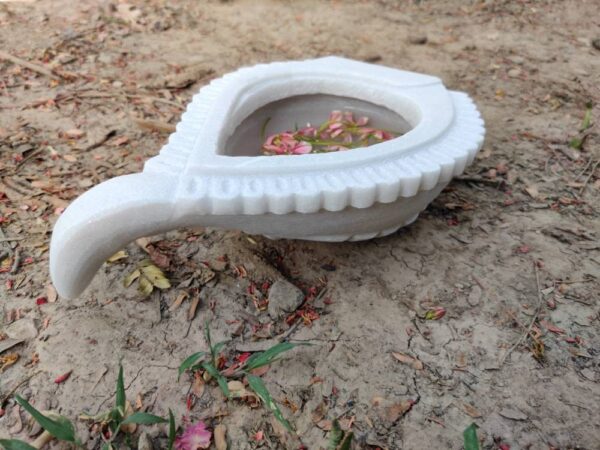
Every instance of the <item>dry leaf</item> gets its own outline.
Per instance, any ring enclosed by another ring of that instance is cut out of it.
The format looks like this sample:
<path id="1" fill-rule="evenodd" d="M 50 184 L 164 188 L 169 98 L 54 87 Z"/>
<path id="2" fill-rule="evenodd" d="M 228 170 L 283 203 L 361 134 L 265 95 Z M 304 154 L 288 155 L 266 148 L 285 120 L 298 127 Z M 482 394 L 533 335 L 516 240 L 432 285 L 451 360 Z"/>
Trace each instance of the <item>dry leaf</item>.
<path id="1" fill-rule="evenodd" d="M 15 353 L 9 353 L 3 356 L 0 356 L 0 373 L 1 373 L 7 368 L 13 365 L 17 362 L 19 358 L 19 354 Z"/>
<path id="2" fill-rule="evenodd" d="M 140 264 L 140 267 L 143 274 L 153 286 L 162 289 L 166 289 L 171 287 L 170 283 L 160 268 L 153 264 L 152 265 L 149 261 L 145 261 Z M 140 281 L 141 284 L 141 278 Z"/>
<path id="3" fill-rule="evenodd" d="M 533 185 L 529 185 L 525 187 L 525 192 L 529 195 L 534 199 L 537 199 L 539 196 L 539 192 L 537 186 Z"/>
<path id="4" fill-rule="evenodd" d="M 139 269 L 136 269 L 127 276 L 125 278 L 123 282 L 124 286 L 125 287 L 129 287 L 136 279 L 140 277 L 141 273 Z"/>
<path id="5" fill-rule="evenodd" d="M 385 417 L 387 421 L 391 423 L 395 423 L 398 419 L 406 414 L 411 409 L 415 402 L 412 400 L 405 400 L 400 402 L 399 402 L 387 407 L 385 410 Z"/>
<path id="6" fill-rule="evenodd" d="M 189 322 L 195 318 L 196 310 L 199 304 L 200 300 L 199 294 L 193 298 L 193 299 L 190 305 L 190 307 L 188 311 L 188 315 L 187 318 Z"/>
<path id="7" fill-rule="evenodd" d="M 189 297 L 189 294 L 184 291 L 179 294 L 175 300 L 171 305 L 169 308 L 169 311 L 174 311 L 179 308 L 185 299 Z"/>
<path id="8" fill-rule="evenodd" d="M 124 250 L 120 250 L 109 258 L 107 260 L 108 263 L 113 263 L 119 260 L 124 259 L 128 257 L 128 255 Z"/>
<path id="9" fill-rule="evenodd" d="M 57 292 L 53 285 L 51 283 L 47 285 L 46 290 L 46 296 L 48 300 L 49 303 L 55 303 L 58 297 Z"/>
<path id="10" fill-rule="evenodd" d="M 138 291 L 144 296 L 146 296 L 150 295 L 153 291 L 154 287 L 152 282 L 147 278 L 143 276 L 142 275 L 139 279 Z"/>
<path id="11" fill-rule="evenodd" d="M 402 353 L 396 352 L 392 352 L 392 356 L 396 359 L 402 363 L 412 366 L 414 369 L 419 370 L 423 370 L 424 366 L 422 362 L 418 359 Z"/>
<path id="12" fill-rule="evenodd" d="M 194 395 L 199 398 L 201 397 L 204 391 L 205 387 L 205 383 L 201 376 L 197 371 L 194 376 L 194 381 L 192 384 L 192 388 L 191 388 Z"/>
<path id="13" fill-rule="evenodd" d="M 251 403 L 258 403 L 259 399 L 255 393 L 247 390 L 242 382 L 236 380 L 232 380 L 228 382 L 228 387 L 231 394 L 233 398 L 240 398 L 248 400 L 251 400 Z"/>
<path id="14" fill-rule="evenodd" d="M 462 406 L 466 414 L 473 418 L 477 418 L 482 417 L 482 415 L 476 408 L 471 405 L 467 403 L 463 403 Z"/>

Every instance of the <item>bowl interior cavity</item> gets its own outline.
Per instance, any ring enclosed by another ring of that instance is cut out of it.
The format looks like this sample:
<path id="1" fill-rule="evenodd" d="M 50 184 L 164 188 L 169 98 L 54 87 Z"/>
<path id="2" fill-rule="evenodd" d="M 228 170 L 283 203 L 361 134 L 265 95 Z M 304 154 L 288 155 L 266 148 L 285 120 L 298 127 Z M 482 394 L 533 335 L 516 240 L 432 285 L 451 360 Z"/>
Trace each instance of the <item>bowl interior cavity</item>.
<path id="1" fill-rule="evenodd" d="M 321 94 L 310 94 L 290 97 L 270 103 L 258 109 L 252 113 L 241 122 L 225 142 L 224 150 L 220 153 L 225 156 L 258 156 L 262 155 L 261 147 L 266 137 L 272 134 L 300 128 L 309 123 L 313 126 L 317 126 L 326 121 L 333 110 L 349 111 L 353 112 L 356 119 L 362 116 L 367 116 L 370 120 L 368 126 L 404 134 L 413 127 L 400 115 L 382 106 L 352 98 Z M 264 127 L 264 136 L 261 135 Z"/>

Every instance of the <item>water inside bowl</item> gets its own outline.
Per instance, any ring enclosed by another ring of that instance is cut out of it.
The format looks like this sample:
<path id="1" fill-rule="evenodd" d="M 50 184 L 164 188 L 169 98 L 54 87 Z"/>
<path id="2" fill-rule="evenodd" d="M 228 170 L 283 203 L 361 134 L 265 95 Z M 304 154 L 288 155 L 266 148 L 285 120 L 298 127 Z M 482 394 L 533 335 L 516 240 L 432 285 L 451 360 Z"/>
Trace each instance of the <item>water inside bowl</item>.
<path id="1" fill-rule="evenodd" d="M 242 121 L 227 140 L 221 154 L 225 156 L 262 156 L 261 148 L 266 136 L 303 127 L 308 123 L 317 126 L 326 121 L 332 111 L 337 110 L 353 112 L 355 117 L 368 116 L 370 127 L 389 130 L 401 134 L 408 132 L 412 127 L 402 116 L 382 106 L 352 98 L 321 94 L 312 94 L 289 97 L 266 105 L 256 110 Z"/>

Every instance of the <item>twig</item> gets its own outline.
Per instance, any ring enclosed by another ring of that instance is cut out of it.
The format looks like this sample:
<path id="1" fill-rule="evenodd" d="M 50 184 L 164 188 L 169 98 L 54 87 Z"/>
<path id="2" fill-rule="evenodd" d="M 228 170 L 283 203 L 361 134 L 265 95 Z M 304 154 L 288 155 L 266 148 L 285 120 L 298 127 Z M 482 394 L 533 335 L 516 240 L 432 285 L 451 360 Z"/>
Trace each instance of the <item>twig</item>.
<path id="1" fill-rule="evenodd" d="M 580 196 L 582 194 L 591 178 L 594 174 L 597 167 L 600 163 L 600 158 L 594 165 L 591 170 L 589 175 L 588 176 L 585 180 L 582 187 L 581 187 L 579 192 Z"/>
<path id="2" fill-rule="evenodd" d="M 507 181 L 500 179 L 494 180 L 481 177 L 469 176 L 462 176 L 460 177 L 456 177 L 453 179 L 457 181 L 487 184 L 495 187 L 499 187 Z"/>
<path id="3" fill-rule="evenodd" d="M 0 58 L 11 62 L 14 64 L 22 66 L 28 69 L 51 78 L 57 80 L 60 78 L 49 69 L 40 65 L 32 63 L 23 59 L 19 58 L 1 50 L 0 51 Z"/>
<path id="4" fill-rule="evenodd" d="M 543 302 L 539 277 L 539 273 L 536 261 L 533 262 L 535 271 L 538 301 L 538 304 L 535 312 L 529 325 L 519 339 L 514 345 L 510 347 L 508 351 L 504 354 L 499 363 L 499 368 L 503 365 L 508 356 L 519 346 L 528 335 L 531 335 L 531 331 L 534 325 L 538 318 Z"/>
<path id="5" fill-rule="evenodd" d="M 173 125 L 165 122 L 151 120 L 137 119 L 133 119 L 134 123 L 140 127 L 140 128 L 145 129 L 152 131 L 158 131 L 164 133 L 170 133 L 174 132 L 177 128 Z"/>
<path id="6" fill-rule="evenodd" d="M 25 239 L 25 237 L 12 237 L 8 236 L 10 237 L 0 237 L 0 242 L 5 242 L 20 241 Z"/>
<path id="7" fill-rule="evenodd" d="M 18 269 L 19 269 L 21 257 L 21 253 L 19 248 L 18 248 L 14 250 L 13 263 L 11 268 L 10 273 L 13 274 L 17 273 Z"/>

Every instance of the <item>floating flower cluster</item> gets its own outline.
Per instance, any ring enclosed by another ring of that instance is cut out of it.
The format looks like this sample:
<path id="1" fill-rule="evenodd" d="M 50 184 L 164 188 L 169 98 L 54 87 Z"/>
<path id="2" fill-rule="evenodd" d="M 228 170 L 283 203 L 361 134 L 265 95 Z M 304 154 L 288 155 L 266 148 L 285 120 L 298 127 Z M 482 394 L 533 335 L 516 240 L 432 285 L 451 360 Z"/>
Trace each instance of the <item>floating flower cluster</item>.
<path id="1" fill-rule="evenodd" d="M 263 153 L 267 155 L 298 155 L 312 153 L 322 153 L 347 150 L 361 147 L 365 147 L 397 137 L 399 133 L 394 133 L 386 130 L 373 128 L 368 126 L 369 118 L 365 116 L 355 119 L 352 112 L 334 111 L 329 115 L 329 119 L 318 127 L 314 127 L 310 124 L 295 131 L 288 131 L 268 136 L 262 147 Z"/>

